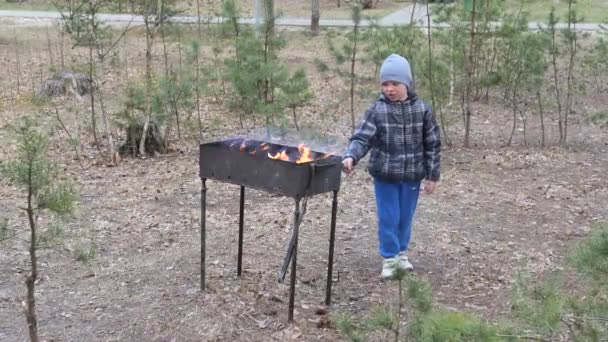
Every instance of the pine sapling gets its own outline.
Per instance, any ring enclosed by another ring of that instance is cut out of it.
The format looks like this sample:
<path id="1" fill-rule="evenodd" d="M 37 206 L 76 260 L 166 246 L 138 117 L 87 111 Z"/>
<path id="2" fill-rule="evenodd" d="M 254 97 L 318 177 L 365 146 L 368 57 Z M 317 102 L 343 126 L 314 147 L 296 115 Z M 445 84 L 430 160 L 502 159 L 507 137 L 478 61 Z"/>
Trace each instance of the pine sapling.
<path id="1" fill-rule="evenodd" d="M 62 180 L 57 167 L 47 159 L 47 148 L 48 144 L 46 135 L 35 124 L 34 119 L 26 117 L 15 129 L 17 151 L 15 159 L 0 165 L 0 176 L 7 179 L 25 192 L 25 206 L 19 206 L 26 214 L 30 234 L 29 245 L 30 271 L 25 278 L 27 293 L 25 301 L 23 302 L 30 340 L 34 342 L 38 342 L 38 321 L 36 311 L 35 288 L 38 277 L 38 257 L 37 252 L 40 246 L 41 238 L 38 222 L 38 217 L 44 210 L 59 215 L 66 215 L 73 211 L 75 200 L 75 192 L 71 182 Z"/>

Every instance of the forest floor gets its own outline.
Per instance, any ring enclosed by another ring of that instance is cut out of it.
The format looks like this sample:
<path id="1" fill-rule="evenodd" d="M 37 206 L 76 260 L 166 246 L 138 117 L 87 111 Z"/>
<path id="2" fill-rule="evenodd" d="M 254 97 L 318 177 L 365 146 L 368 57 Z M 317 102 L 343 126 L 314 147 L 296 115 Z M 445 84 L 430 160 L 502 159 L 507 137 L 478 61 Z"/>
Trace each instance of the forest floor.
<path id="1" fill-rule="evenodd" d="M 311 197 L 300 231 L 295 323 L 287 324 L 288 285 L 275 280 L 290 232 L 294 200 L 251 189 L 246 190 L 243 276 L 236 276 L 239 194 L 237 186 L 214 181 L 207 181 L 207 290 L 200 292 L 200 180 L 198 176 L 198 141 L 195 124 L 179 141 L 173 141 L 171 152 L 144 159 L 125 157 L 119 165 L 108 166 L 87 135 L 87 99 L 62 98 L 43 105 L 32 104 L 30 92 L 48 72 L 47 31 L 21 28 L 21 83 L 18 88 L 11 28 L 0 34 L 0 69 L 11 73 L 0 80 L 0 162 L 11 158 L 16 148 L 6 129 L 20 117 L 36 112 L 44 113 L 41 122 L 54 129 L 50 155 L 78 185 L 79 203 L 75 217 L 64 223 L 65 248 L 41 251 L 36 300 L 40 335 L 44 341 L 283 341 L 334 341 L 342 339 L 333 322 L 336 314 L 342 312 L 361 318 L 378 305 L 396 303 L 397 284 L 380 280 L 381 260 L 377 251 L 375 204 L 371 179 L 361 164 L 354 176 L 342 178 L 338 207 L 332 303 L 328 314 L 318 312 L 324 301 L 331 206 L 330 193 Z M 463 148 L 457 113 L 453 113 L 450 134 L 455 145 L 443 147 L 441 183 L 435 195 L 421 195 L 409 254 L 417 274 L 431 282 L 436 305 L 453 310 L 463 310 L 497 321 L 510 313 L 510 288 L 518 271 L 525 271 L 540 279 L 550 271 L 566 268 L 562 257 L 599 222 L 606 219 L 608 154 L 608 131 L 589 125 L 585 112 L 607 110 L 600 94 L 590 92 L 577 98 L 577 112 L 572 115 L 568 147 L 556 147 L 555 122 L 550 120 L 547 147 L 538 147 L 538 119 L 531 116 L 528 131 L 531 147 L 524 146 L 518 129 L 514 146 L 504 147 L 512 124 L 510 110 L 500 105 L 475 104 L 471 148 Z M 28 337 L 22 304 L 25 294 L 24 276 L 29 270 L 26 221 L 22 210 L 25 194 L 2 180 L 0 188 L 0 218 L 8 220 L 8 228 L 20 238 L 0 242 L 0 341 L 22 341 Z M 290 65 L 307 66 L 315 101 L 301 110 L 302 124 L 317 133 L 334 137 L 332 145 L 343 148 L 351 128 L 344 83 L 334 77 L 315 73 L 313 59 L 327 57 L 323 41 L 304 36 L 290 42 L 281 56 Z M 120 49 L 115 68 L 105 74 L 111 111 L 119 109 L 127 71 L 131 80 L 141 75 L 143 61 L 142 36 L 133 35 Z M 245 133 L 229 110 L 212 103 L 202 106 L 206 141 Z M 56 104 L 70 129 L 81 134 L 82 170 L 53 116 Z M 94 241 L 96 254 L 87 264 L 75 261 L 74 254 Z M 66 60 L 83 58 L 77 51 L 66 52 Z M 122 55 L 139 64 L 124 65 Z M 53 47 L 55 65 L 60 53 Z M 51 30 L 53 45 L 58 36 Z M 41 226 L 48 222 L 41 216 Z"/>

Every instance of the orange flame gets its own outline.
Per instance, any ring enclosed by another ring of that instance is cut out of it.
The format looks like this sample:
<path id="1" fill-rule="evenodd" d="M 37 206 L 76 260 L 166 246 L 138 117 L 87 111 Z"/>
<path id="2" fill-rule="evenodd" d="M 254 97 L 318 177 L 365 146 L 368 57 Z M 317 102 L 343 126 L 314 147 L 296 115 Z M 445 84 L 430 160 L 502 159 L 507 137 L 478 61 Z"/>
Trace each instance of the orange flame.
<path id="1" fill-rule="evenodd" d="M 278 152 L 274 155 L 273 155 L 270 153 L 268 153 L 268 157 L 272 159 L 277 159 L 287 161 L 289 161 L 289 158 L 287 154 L 286 149 L 285 149 L 280 152 Z"/>
<path id="2" fill-rule="evenodd" d="M 328 158 L 332 156 L 331 154 L 327 153 L 322 155 L 315 158 L 309 147 L 302 144 L 297 145 L 299 155 L 295 161 L 295 163 L 300 164 L 311 162 L 315 160 L 319 160 Z M 270 153 L 267 153 L 268 158 L 276 160 L 291 161 L 287 153 L 287 147 L 282 150 L 274 154 Z M 266 151 L 270 149 L 270 146 L 265 143 L 260 146 L 262 151 Z"/>
<path id="3" fill-rule="evenodd" d="M 298 144 L 298 150 L 300 154 L 300 156 L 296 162 L 298 164 L 309 162 L 313 161 L 313 160 L 310 156 L 310 148 L 302 144 Z"/>

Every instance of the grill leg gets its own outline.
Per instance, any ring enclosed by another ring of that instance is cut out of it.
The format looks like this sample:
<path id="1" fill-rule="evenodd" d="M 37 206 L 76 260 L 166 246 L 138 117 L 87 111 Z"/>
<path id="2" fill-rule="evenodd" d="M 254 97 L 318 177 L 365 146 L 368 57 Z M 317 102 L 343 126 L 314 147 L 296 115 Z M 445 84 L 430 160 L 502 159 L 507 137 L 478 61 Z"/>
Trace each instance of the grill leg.
<path id="1" fill-rule="evenodd" d="M 201 194 L 201 228 L 200 226 L 201 234 L 201 253 L 200 257 L 201 277 L 201 282 L 200 286 L 201 290 L 205 290 L 205 261 L 206 239 L 206 195 L 207 191 L 206 182 L 207 178 L 201 178 L 202 183 Z"/>
<path id="2" fill-rule="evenodd" d="M 239 225 L 238 252 L 237 275 L 241 277 L 242 271 L 242 262 L 243 240 L 244 216 L 245 191 L 245 187 L 241 185 L 240 198 L 240 204 Z"/>
<path id="3" fill-rule="evenodd" d="M 300 213 L 300 200 L 296 199 L 295 203 L 293 235 L 294 237 L 294 241 L 292 259 L 292 264 L 290 288 L 289 299 L 289 304 L 288 321 L 293 323 L 293 316 L 295 296 L 296 271 L 297 263 L 297 250 L 298 242 L 299 226 L 297 223 L 299 219 Z"/>
<path id="4" fill-rule="evenodd" d="M 331 294 L 333 271 L 334 246 L 335 240 L 335 228 L 336 224 L 337 206 L 338 202 L 337 200 L 338 192 L 336 189 L 333 193 L 332 211 L 329 245 L 328 263 L 327 274 L 326 293 L 325 304 L 329 306 L 331 302 Z"/>

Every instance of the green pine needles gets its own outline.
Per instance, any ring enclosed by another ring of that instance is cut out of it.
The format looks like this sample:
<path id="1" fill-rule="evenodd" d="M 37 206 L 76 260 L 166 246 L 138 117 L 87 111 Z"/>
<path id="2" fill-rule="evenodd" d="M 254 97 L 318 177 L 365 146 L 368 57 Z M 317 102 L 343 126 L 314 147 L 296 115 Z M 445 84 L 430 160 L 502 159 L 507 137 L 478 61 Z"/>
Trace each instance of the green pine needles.
<path id="1" fill-rule="evenodd" d="M 52 244 L 63 236 L 61 228 L 52 225 L 45 231 L 39 231 L 38 218 L 42 212 L 47 211 L 62 216 L 72 213 L 76 198 L 74 187 L 70 181 L 62 179 L 58 168 L 47 159 L 48 142 L 46 134 L 38 127 L 34 118 L 26 117 L 13 129 L 16 139 L 16 158 L 0 165 L 0 176 L 8 180 L 26 193 L 26 204 L 18 207 L 26 212 L 30 230 L 29 253 L 31 268 L 30 273 L 26 275 L 27 296 L 25 302 L 25 314 L 31 341 L 38 341 L 37 318 L 35 307 L 35 286 L 38 276 L 37 265 L 38 267 L 37 253 L 38 249 Z"/>

